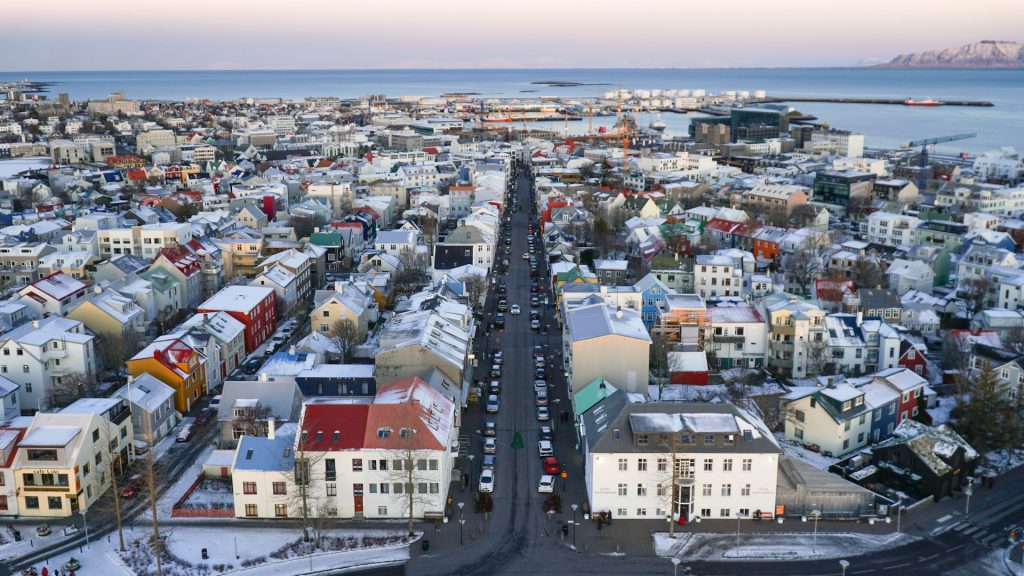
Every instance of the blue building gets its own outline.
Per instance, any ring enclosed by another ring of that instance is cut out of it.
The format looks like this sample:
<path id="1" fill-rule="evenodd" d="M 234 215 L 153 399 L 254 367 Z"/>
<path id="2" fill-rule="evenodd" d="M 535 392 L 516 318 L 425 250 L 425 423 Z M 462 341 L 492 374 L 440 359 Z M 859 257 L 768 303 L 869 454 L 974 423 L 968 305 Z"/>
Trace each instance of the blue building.
<path id="1" fill-rule="evenodd" d="M 340 365 L 321 365 L 303 371 L 295 376 L 296 383 L 305 398 L 341 396 L 363 396 L 372 397 L 376 395 L 377 389 L 375 375 L 375 364 L 342 364 Z"/>
<path id="2" fill-rule="evenodd" d="M 871 419 L 870 442 L 877 443 L 890 437 L 897 424 L 897 416 L 900 394 L 882 382 L 869 382 L 859 387 L 865 394 L 864 398 L 866 406 L 871 410 Z"/>
<path id="3" fill-rule="evenodd" d="M 665 300 L 668 294 L 675 294 L 675 290 L 668 287 L 655 277 L 654 273 L 649 273 L 635 284 L 635 288 L 640 291 L 642 300 L 641 314 L 641 318 L 644 324 L 649 331 L 657 321 L 658 315 L 658 311 Z"/>

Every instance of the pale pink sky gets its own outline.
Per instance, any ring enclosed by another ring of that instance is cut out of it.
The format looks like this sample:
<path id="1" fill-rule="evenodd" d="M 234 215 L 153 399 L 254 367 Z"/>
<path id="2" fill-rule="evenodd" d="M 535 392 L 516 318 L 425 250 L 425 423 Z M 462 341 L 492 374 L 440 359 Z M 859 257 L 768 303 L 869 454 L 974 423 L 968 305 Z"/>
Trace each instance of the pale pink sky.
<path id="1" fill-rule="evenodd" d="M 1024 41 L 1024 0 L 432 0 L 172 0 L 166 3 L 141 0 L 40 0 L 9 2 L 3 8 L 4 30 L 0 38 L 0 71 L 63 70 L 404 68 L 841 66 L 891 58 L 899 53 L 949 47 L 984 39 Z"/>

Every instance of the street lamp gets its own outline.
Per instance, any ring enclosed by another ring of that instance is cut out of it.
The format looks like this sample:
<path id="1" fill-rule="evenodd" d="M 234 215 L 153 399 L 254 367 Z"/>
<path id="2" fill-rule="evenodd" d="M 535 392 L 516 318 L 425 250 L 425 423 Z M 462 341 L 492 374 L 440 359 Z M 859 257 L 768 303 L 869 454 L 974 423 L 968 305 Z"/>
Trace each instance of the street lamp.
<path id="1" fill-rule="evenodd" d="M 571 506 L 573 513 L 573 548 L 575 551 L 576 545 L 576 512 L 578 508 L 578 505 L 574 503 Z"/>
<path id="2" fill-rule="evenodd" d="M 677 557 L 673 557 L 672 556 L 671 561 L 673 565 L 673 576 L 677 576 L 678 572 L 678 567 L 681 562 L 681 559 Z"/>
<path id="3" fill-rule="evenodd" d="M 737 524 L 736 540 L 737 554 L 739 553 L 740 545 L 740 523 L 742 516 L 743 516 L 741 512 L 736 512 Z"/>
<path id="4" fill-rule="evenodd" d="M 89 541 L 89 536 L 88 527 L 87 523 L 86 518 L 87 509 L 82 508 L 78 510 L 82 516 L 83 520 L 83 524 L 85 533 L 86 543 L 86 547 L 88 548 L 90 544 Z"/>
<path id="5" fill-rule="evenodd" d="M 459 502 L 458 507 L 460 511 L 460 517 L 459 521 L 460 525 L 460 546 L 464 545 L 464 527 L 465 521 L 464 514 L 464 510 L 465 502 Z"/>
<path id="6" fill-rule="evenodd" d="M 847 568 L 848 568 L 850 564 L 848 560 L 842 559 L 844 560 L 839 560 L 839 565 L 841 566 L 842 570 L 842 575 L 845 576 L 846 574 Z"/>
<path id="7" fill-rule="evenodd" d="M 818 528 L 818 521 L 822 514 L 820 510 L 814 509 L 810 513 L 814 520 L 814 530 L 812 544 L 812 551 L 816 552 L 816 539 Z M 807 522 L 807 517 L 805 516 L 801 518 L 803 522 Z"/>

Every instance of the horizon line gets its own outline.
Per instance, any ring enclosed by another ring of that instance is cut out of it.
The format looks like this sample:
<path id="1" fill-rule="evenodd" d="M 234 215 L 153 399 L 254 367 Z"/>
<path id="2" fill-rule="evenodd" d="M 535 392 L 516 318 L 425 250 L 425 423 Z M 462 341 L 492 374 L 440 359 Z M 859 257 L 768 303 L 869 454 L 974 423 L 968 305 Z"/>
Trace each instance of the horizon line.
<path id="1" fill-rule="evenodd" d="M 611 66 L 545 67 L 464 67 L 460 66 L 422 67 L 380 67 L 358 68 L 161 68 L 143 69 L 139 68 L 121 69 L 100 69 L 0 70 L 0 74 L 59 73 L 137 72 L 315 72 L 381 71 L 379 72 L 397 71 L 528 71 L 620 70 L 790 70 L 797 69 L 812 70 L 835 69 L 852 69 L 878 67 L 886 63 L 812 66 L 665 66 L 657 67 Z"/>

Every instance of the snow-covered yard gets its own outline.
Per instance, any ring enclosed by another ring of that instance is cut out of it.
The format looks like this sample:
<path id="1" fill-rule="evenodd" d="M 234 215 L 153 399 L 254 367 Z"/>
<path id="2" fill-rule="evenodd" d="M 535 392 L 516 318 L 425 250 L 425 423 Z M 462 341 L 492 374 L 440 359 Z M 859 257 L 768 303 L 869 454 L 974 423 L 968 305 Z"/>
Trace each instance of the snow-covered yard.
<path id="1" fill-rule="evenodd" d="M 955 398 L 951 396 L 941 396 L 937 398 L 938 406 L 927 410 L 932 419 L 932 424 L 935 426 L 948 423 L 950 419 L 950 415 L 952 410 L 956 404 Z"/>
<path id="2" fill-rule="evenodd" d="M 234 503 L 232 485 L 230 481 L 218 478 L 208 478 L 201 481 L 194 491 L 189 495 L 186 501 L 182 503 L 181 509 L 210 510 L 233 508 Z"/>
<path id="3" fill-rule="evenodd" d="M 979 466 L 977 470 L 977 475 L 990 474 L 1000 474 L 1008 470 L 1024 464 L 1024 449 L 1018 449 L 1010 451 L 1001 450 L 988 452 L 983 455 L 984 459 L 984 463 Z"/>
<path id="4" fill-rule="evenodd" d="M 688 560 L 784 560 L 814 558 L 827 559 L 862 554 L 871 551 L 899 546 L 914 541 L 916 537 L 905 534 L 820 534 L 816 540 L 812 533 L 770 533 L 744 534 L 741 530 L 738 548 L 735 533 L 691 533 L 677 534 L 677 538 L 671 539 L 667 533 L 654 533 L 655 554 L 666 557 L 678 556 Z"/>
<path id="5" fill-rule="evenodd" d="M 241 574 L 247 576 L 257 576 L 299 573 L 315 570 L 334 569 L 406 561 L 409 557 L 409 541 L 403 531 L 361 530 L 333 530 L 324 532 L 325 550 L 309 553 L 308 545 L 300 543 L 301 534 L 298 530 L 260 529 L 253 528 L 226 530 L 222 528 L 174 527 L 165 531 L 167 549 L 163 555 L 162 569 L 165 576 L 211 576 L 219 574 Z M 127 552 L 118 553 L 116 537 L 95 543 L 83 554 L 77 551 L 52 558 L 36 567 L 48 566 L 50 570 L 60 567 L 72 556 L 83 564 L 76 576 L 140 576 L 155 573 L 155 561 L 147 545 L 148 540 L 142 532 L 126 533 Z M 207 549 L 209 558 L 203 561 L 201 554 L 203 548 Z"/>
<path id="6" fill-rule="evenodd" d="M 26 170 L 45 168 L 49 166 L 52 162 L 50 158 L 39 158 L 32 157 L 26 158 L 11 159 L 0 161 L 0 178 L 8 178 L 16 174 Z"/>
<path id="7" fill-rule="evenodd" d="M 203 464 L 209 457 L 214 448 L 212 445 L 205 448 L 195 459 L 192 465 L 181 474 L 176 481 L 161 497 L 158 501 L 157 505 L 158 513 L 160 518 L 170 518 L 172 509 L 175 503 L 183 497 L 202 472 L 203 468 Z M 148 519 L 148 511 L 144 513 Z"/>
<path id="8" fill-rule="evenodd" d="M 827 457 L 818 452 L 814 452 L 792 442 L 786 439 L 784 433 L 776 432 L 775 436 L 784 453 L 789 456 L 800 459 L 814 466 L 823 470 L 828 470 L 829 466 L 839 461 L 839 458 Z"/>

